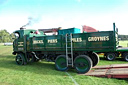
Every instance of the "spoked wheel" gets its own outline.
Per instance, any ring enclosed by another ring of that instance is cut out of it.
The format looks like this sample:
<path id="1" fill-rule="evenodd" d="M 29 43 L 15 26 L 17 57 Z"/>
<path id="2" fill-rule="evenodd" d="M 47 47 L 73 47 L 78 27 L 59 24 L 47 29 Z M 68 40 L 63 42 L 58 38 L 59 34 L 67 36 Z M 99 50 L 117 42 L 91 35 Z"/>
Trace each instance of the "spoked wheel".
<path id="1" fill-rule="evenodd" d="M 76 69 L 78 73 L 86 73 L 91 69 L 92 65 L 92 60 L 90 59 L 91 58 L 86 55 L 80 55 L 76 57 L 74 61 L 75 69 Z"/>
<path id="2" fill-rule="evenodd" d="M 55 66 L 57 70 L 62 71 L 67 71 L 68 69 L 68 68 L 66 64 L 66 56 L 64 55 L 60 55 L 56 58 L 55 62 Z"/>
<path id="3" fill-rule="evenodd" d="M 125 53 L 123 57 L 124 60 L 127 61 L 128 61 L 128 53 Z"/>
<path id="4" fill-rule="evenodd" d="M 90 56 L 92 60 L 93 64 L 93 67 L 97 65 L 99 62 L 99 55 L 98 57 L 97 53 L 93 52 L 91 56 Z"/>
<path id="5" fill-rule="evenodd" d="M 115 53 L 107 53 L 106 55 L 106 59 L 110 61 L 111 61 L 115 60 L 116 56 Z"/>
<path id="6" fill-rule="evenodd" d="M 19 65 L 24 65 L 24 55 L 22 54 L 17 54 L 16 59 L 16 63 Z"/>

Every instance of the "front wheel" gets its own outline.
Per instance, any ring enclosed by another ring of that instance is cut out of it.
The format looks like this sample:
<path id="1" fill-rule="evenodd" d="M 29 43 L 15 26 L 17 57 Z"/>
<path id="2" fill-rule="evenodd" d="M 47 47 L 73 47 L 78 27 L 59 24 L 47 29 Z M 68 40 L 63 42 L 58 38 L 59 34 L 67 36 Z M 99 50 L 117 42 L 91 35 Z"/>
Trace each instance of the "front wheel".
<path id="1" fill-rule="evenodd" d="M 57 56 L 57 57 L 55 61 L 55 66 L 57 70 L 62 71 L 67 71 L 68 69 L 67 65 L 66 64 L 66 56 L 64 55 L 61 55 Z"/>
<path id="2" fill-rule="evenodd" d="M 24 55 L 22 54 L 17 54 L 16 59 L 16 63 L 19 65 L 24 65 Z"/>
<path id="3" fill-rule="evenodd" d="M 78 73 L 86 73 L 91 69 L 92 65 L 92 61 L 89 56 L 85 55 L 80 55 L 76 57 L 74 61 L 74 65 L 76 70 L 77 70 Z"/>

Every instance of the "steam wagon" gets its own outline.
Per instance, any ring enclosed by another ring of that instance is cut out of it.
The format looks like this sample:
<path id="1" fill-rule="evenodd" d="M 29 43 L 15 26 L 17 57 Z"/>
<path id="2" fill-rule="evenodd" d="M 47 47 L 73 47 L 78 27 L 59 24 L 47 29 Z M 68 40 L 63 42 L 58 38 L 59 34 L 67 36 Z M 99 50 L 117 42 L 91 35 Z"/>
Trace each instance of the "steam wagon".
<path id="1" fill-rule="evenodd" d="M 71 66 L 71 68 L 75 68 L 78 73 L 87 73 L 92 67 L 97 65 L 99 61 L 99 57 L 95 51 L 114 51 L 115 49 L 115 31 L 106 31 L 87 33 L 80 33 L 80 30 L 77 28 L 71 28 L 69 29 L 64 29 L 58 30 L 58 34 L 56 35 L 46 35 L 41 31 L 26 29 L 21 29 L 14 32 L 16 36 L 16 38 L 13 43 L 13 54 L 16 55 L 16 63 L 19 65 L 24 65 L 28 63 L 36 62 L 42 59 L 44 59 L 48 61 L 55 62 L 55 68 L 60 71 L 67 71 Z"/>

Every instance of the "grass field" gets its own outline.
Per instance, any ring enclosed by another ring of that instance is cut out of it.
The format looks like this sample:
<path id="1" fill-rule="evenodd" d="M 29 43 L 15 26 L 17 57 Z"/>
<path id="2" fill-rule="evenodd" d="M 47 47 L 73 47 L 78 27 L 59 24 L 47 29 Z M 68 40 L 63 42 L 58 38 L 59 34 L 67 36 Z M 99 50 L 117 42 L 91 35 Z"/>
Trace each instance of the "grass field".
<path id="1" fill-rule="evenodd" d="M 42 61 L 30 64 L 24 66 L 20 66 L 16 65 L 15 60 L 15 56 L 12 55 L 12 46 L 4 46 L 0 45 L 0 85 L 74 85 L 76 84 L 72 81 L 71 77 L 75 80 L 78 85 L 128 85 L 128 79 L 116 79 L 102 78 L 86 76 L 82 75 L 78 75 L 74 69 L 69 70 L 68 73 L 71 75 L 71 76 L 68 76 L 69 75 L 65 72 L 56 71 L 53 63 Z M 101 59 L 98 65 L 102 65 L 119 64 L 128 63 L 128 62 L 122 61 L 119 59 L 114 60 L 116 61 L 106 61 L 101 55 Z"/>
<path id="2" fill-rule="evenodd" d="M 119 45 L 123 46 L 124 47 L 128 47 L 128 40 L 123 40 L 125 41 L 119 41 Z"/>

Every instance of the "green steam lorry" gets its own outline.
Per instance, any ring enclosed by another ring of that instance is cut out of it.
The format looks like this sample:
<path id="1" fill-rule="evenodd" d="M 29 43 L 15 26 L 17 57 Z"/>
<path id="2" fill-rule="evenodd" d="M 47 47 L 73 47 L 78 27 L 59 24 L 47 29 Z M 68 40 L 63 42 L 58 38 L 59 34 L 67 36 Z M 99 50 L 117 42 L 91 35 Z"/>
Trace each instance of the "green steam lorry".
<path id="1" fill-rule="evenodd" d="M 114 31 L 106 31 L 87 33 L 80 33 L 80 30 L 76 28 L 69 28 L 71 29 L 66 29 L 58 30 L 58 34 L 56 35 L 46 35 L 42 32 L 36 31 L 38 30 L 22 29 L 18 30 L 14 32 L 16 36 L 16 38 L 13 43 L 13 54 L 16 55 L 16 63 L 19 65 L 24 65 L 28 63 L 36 62 L 42 59 L 46 59 L 44 60 L 55 62 L 55 66 L 57 70 L 62 71 L 67 71 L 71 66 L 71 68 L 75 68 L 78 73 L 87 73 L 90 69 L 98 64 L 99 60 L 99 56 L 95 52 L 97 51 L 102 52 L 100 51 L 112 52 L 116 51 L 116 34 L 115 29 L 114 27 Z"/>

